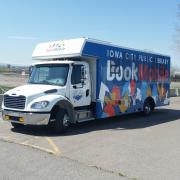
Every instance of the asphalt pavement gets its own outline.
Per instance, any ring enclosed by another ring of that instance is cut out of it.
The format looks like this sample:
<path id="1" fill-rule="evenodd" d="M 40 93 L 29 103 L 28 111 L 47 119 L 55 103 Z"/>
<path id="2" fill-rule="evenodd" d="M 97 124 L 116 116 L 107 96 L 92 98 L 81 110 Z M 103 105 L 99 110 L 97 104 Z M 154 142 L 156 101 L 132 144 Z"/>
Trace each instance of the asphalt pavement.
<path id="1" fill-rule="evenodd" d="M 45 153 L 44 152 L 16 144 L 9 143 L 0 141 L 0 179 L 5 180 L 33 180 L 37 179 L 52 180 L 83 180 L 87 179 L 94 180 L 108 180 L 113 179 L 111 180 L 128 179 L 126 178 L 122 178 L 118 175 L 98 169 L 94 167 L 89 167 L 85 165 L 69 159 L 67 158 L 59 157 Z"/>

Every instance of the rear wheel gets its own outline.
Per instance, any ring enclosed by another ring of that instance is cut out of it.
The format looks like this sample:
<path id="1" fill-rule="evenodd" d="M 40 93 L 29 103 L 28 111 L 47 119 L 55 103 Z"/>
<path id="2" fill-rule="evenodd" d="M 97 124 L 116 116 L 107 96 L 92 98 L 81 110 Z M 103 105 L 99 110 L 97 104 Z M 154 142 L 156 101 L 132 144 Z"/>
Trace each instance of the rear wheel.
<path id="1" fill-rule="evenodd" d="M 149 101 L 145 101 L 143 111 L 145 115 L 150 115 L 152 111 L 152 107 L 150 102 Z"/>
<path id="2" fill-rule="evenodd" d="M 61 109 L 56 113 L 54 125 L 55 132 L 59 134 L 64 133 L 68 130 L 70 122 L 70 119 L 68 114 L 66 110 L 62 109 Z"/>

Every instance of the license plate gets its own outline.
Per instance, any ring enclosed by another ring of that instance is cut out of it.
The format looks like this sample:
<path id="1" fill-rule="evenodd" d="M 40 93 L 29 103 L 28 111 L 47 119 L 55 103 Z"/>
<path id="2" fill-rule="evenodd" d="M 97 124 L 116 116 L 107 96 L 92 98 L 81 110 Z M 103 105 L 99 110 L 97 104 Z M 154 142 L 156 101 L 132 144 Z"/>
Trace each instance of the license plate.
<path id="1" fill-rule="evenodd" d="M 9 111 L 8 113 L 5 113 L 9 116 L 16 117 L 20 117 L 20 113 L 16 112 L 13 112 Z"/>

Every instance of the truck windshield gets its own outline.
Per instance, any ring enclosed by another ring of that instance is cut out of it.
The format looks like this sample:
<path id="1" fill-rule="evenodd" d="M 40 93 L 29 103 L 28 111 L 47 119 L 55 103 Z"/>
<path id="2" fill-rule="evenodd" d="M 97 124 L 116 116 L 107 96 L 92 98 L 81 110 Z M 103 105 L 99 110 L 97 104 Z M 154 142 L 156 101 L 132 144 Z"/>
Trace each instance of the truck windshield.
<path id="1" fill-rule="evenodd" d="M 64 86 L 66 83 L 69 69 L 69 65 L 67 64 L 44 64 L 42 65 L 37 65 L 32 68 L 32 72 L 30 77 L 29 79 L 29 83 L 32 84 L 46 84 L 55 85 Z"/>

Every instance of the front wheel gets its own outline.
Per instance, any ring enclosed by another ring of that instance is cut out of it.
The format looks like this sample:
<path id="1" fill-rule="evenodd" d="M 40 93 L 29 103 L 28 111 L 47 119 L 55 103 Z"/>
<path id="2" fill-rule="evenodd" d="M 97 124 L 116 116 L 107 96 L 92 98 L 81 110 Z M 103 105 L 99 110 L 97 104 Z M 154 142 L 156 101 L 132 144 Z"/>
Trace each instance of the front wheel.
<path id="1" fill-rule="evenodd" d="M 60 110 L 56 113 L 55 121 L 54 124 L 55 132 L 59 134 L 64 133 L 68 130 L 70 122 L 69 120 L 70 120 L 69 116 L 66 110 L 62 109 Z"/>

